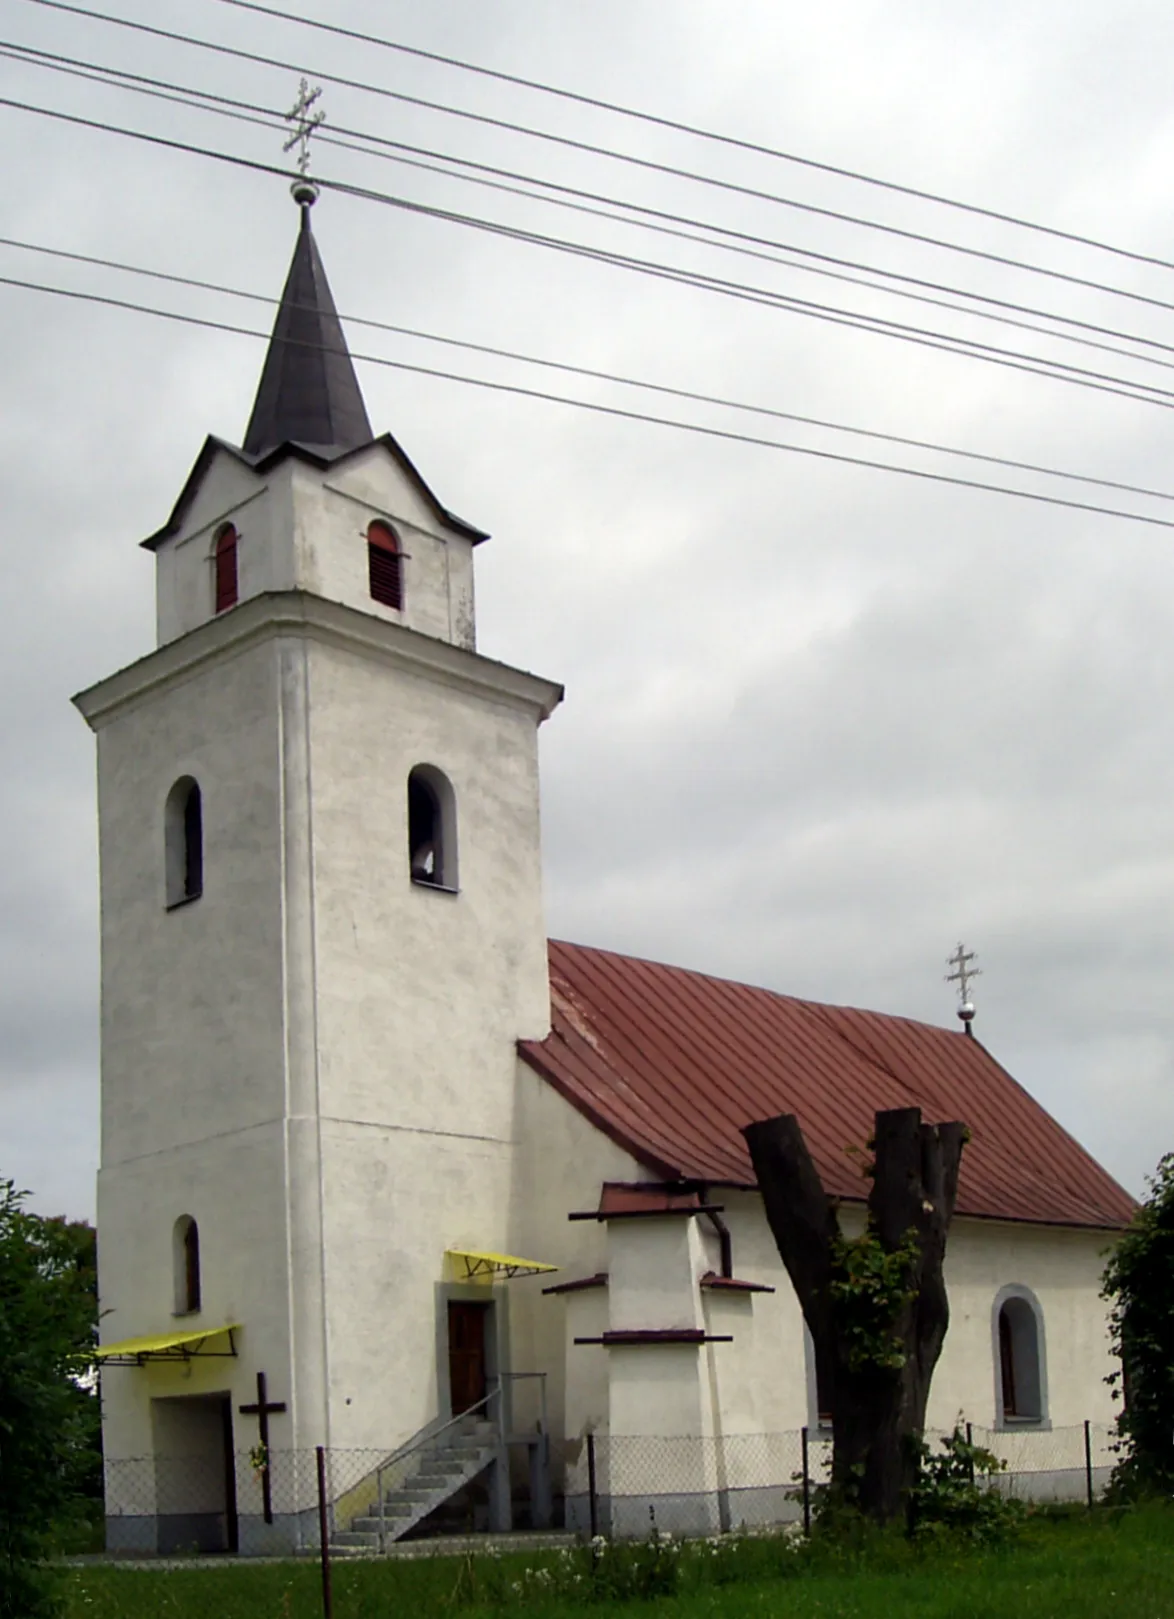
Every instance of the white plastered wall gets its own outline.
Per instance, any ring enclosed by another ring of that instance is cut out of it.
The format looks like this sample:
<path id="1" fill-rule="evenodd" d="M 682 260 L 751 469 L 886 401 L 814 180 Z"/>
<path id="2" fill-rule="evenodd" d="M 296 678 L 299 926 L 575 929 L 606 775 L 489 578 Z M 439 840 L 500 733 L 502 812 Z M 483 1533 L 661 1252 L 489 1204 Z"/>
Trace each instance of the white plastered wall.
<path id="1" fill-rule="evenodd" d="M 694 1432 L 703 1414 L 693 1395 L 692 1352 L 645 1346 L 619 1350 L 573 1345 L 574 1336 L 599 1336 L 606 1328 L 690 1325 L 692 1306 L 667 1287 L 675 1256 L 662 1253 L 669 1220 L 614 1221 L 610 1238 L 596 1222 L 568 1224 L 567 1209 L 595 1207 L 603 1180 L 653 1180 L 657 1178 L 607 1139 L 525 1064 L 519 1066 L 521 1138 L 517 1200 L 532 1211 L 518 1223 L 535 1256 L 553 1258 L 570 1278 L 612 1268 L 610 1288 L 527 1303 L 525 1314 L 537 1358 L 552 1368 L 565 1363 L 566 1392 L 555 1401 L 553 1431 L 573 1438 L 588 1424 L 616 1432 L 651 1433 L 655 1422 L 678 1425 L 663 1431 Z M 1099 1286 L 1111 1237 L 1104 1232 L 955 1218 L 945 1264 L 952 1320 L 931 1390 L 928 1425 L 948 1429 L 959 1415 L 983 1428 L 995 1423 L 997 1370 L 992 1313 L 999 1290 L 1011 1284 L 1031 1290 L 1044 1322 L 1048 1421 L 1055 1427 L 1111 1422 L 1115 1410 L 1104 1378 L 1113 1368 Z M 801 1312 L 756 1194 L 715 1187 L 709 1197 L 724 1208 L 737 1278 L 774 1287 L 774 1293 L 733 1294 L 704 1289 L 697 1295 L 706 1332 L 734 1341 L 707 1344 L 703 1352 L 713 1429 L 728 1436 L 791 1433 L 816 1423 L 813 1380 Z M 714 1238 L 705 1221 L 679 1221 L 700 1247 L 693 1270 L 717 1269 Z M 616 1231 L 632 1256 L 616 1290 Z M 846 1205 L 840 1217 L 848 1234 L 862 1227 L 862 1209 Z M 549 1307 L 558 1304 L 564 1321 L 560 1346 Z M 546 1230 L 546 1249 L 535 1246 Z"/>
<path id="2" fill-rule="evenodd" d="M 176 533 L 157 546 L 157 633 L 160 646 L 214 618 L 214 546 L 221 527 L 231 521 L 237 532 L 238 596 L 241 601 L 266 592 L 303 590 L 471 650 L 475 645 L 472 542 L 442 520 L 387 445 L 378 443 L 323 470 L 292 456 L 258 474 L 224 448 L 214 452 Z M 401 544 L 404 606 L 400 612 L 370 598 L 366 536 L 371 521 L 389 521 Z"/>
<path id="3" fill-rule="evenodd" d="M 556 1275 L 508 1283 L 514 1370 L 546 1371 L 549 1418 L 554 1435 L 578 1436 L 588 1425 L 607 1428 L 607 1349 L 573 1343 L 576 1336 L 598 1336 L 607 1326 L 608 1296 L 606 1289 L 571 1295 L 544 1295 L 541 1287 L 606 1272 L 608 1260 L 606 1227 L 594 1220 L 569 1222 L 568 1213 L 596 1209 L 603 1181 L 631 1181 L 648 1178 L 637 1162 L 566 1102 L 528 1063 L 516 1058 L 518 1141 L 512 1192 L 510 1251 L 561 1267 Z"/>
<path id="4" fill-rule="evenodd" d="M 286 882 L 282 659 L 277 643 L 252 643 L 179 673 L 159 654 L 108 684 L 123 691 L 89 693 L 80 702 L 98 728 L 102 941 L 102 1161 L 98 1197 L 103 1341 L 242 1322 L 237 1359 L 107 1370 L 103 1380 L 107 1456 L 136 1456 L 150 1452 L 149 1400 L 154 1396 L 232 1390 L 235 1405 L 255 1397 L 255 1373 L 264 1368 L 274 1394 L 292 1407 L 273 1444 L 313 1443 L 314 1421 L 291 1388 L 290 1187 L 286 1164 L 297 1151 L 300 1126 L 285 1121 L 290 1081 L 285 1003 L 293 896 Z M 182 775 L 199 782 L 203 804 L 204 888 L 198 900 L 168 911 L 164 878 L 163 809 L 171 784 Z M 172 1240 L 175 1219 L 192 1215 L 199 1227 L 202 1291 L 199 1314 L 175 1318 Z M 303 1391 L 313 1386 L 321 1362 L 310 1343 L 298 1357 Z"/>

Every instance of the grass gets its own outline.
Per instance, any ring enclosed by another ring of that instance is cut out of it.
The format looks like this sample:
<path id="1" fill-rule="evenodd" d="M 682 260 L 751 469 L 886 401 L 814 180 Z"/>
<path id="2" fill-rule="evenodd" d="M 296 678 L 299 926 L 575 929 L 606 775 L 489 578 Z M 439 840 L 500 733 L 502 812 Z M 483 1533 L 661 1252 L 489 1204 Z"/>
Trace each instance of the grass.
<path id="1" fill-rule="evenodd" d="M 639 1619 L 901 1619 L 1099 1619 L 1110 1613 L 1135 1619 L 1174 1619 L 1174 1508 L 1158 1505 L 1127 1513 L 1042 1515 L 1030 1519 L 1014 1543 L 995 1551 L 944 1543 L 917 1549 L 894 1537 L 852 1551 L 795 1547 L 780 1538 L 685 1547 L 667 1576 L 677 1592 L 641 1601 L 575 1601 L 574 1570 L 588 1568 L 585 1550 L 560 1560 L 557 1553 L 337 1564 L 334 1570 L 335 1619 L 499 1619 L 506 1611 L 527 1619 L 588 1619 L 593 1611 Z M 322 1613 L 319 1570 L 313 1562 L 258 1566 L 224 1565 L 184 1570 L 73 1568 L 66 1575 L 67 1619 L 315 1619 Z M 603 1556 L 636 1569 L 642 1552 L 609 1549 Z"/>

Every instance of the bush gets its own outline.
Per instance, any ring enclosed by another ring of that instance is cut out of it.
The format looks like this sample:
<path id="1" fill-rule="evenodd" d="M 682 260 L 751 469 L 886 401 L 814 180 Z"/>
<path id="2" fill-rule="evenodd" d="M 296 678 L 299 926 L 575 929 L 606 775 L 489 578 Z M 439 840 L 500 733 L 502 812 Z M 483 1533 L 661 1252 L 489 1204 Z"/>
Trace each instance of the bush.
<path id="1" fill-rule="evenodd" d="M 910 1501 L 910 1529 L 916 1539 L 951 1535 L 978 1544 L 992 1544 L 1006 1539 L 1018 1529 L 1026 1515 L 1023 1504 L 999 1488 L 994 1481 L 1007 1465 L 987 1450 L 971 1442 L 961 1427 L 956 1426 L 935 1455 L 923 1441 L 919 1446 L 919 1476 Z"/>
<path id="2" fill-rule="evenodd" d="M 1174 1492 L 1174 1155 L 1164 1155 L 1149 1183 L 1149 1194 L 1114 1249 L 1105 1272 L 1102 1294 L 1111 1304 L 1109 1333 L 1123 1370 L 1108 1377 L 1116 1398 L 1125 1397 L 1117 1420 L 1119 1457 L 1108 1491 L 1110 1500 L 1129 1501 L 1148 1495 L 1167 1497 Z"/>

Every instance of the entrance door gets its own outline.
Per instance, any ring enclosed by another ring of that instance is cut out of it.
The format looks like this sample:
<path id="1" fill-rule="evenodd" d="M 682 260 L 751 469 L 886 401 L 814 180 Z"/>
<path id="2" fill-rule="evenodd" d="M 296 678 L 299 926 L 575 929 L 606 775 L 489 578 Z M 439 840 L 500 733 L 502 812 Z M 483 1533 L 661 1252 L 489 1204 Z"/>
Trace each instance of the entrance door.
<path id="1" fill-rule="evenodd" d="M 486 1345 L 486 1327 L 489 1304 L 451 1299 L 448 1304 L 448 1330 L 451 1409 L 454 1416 L 469 1409 L 485 1398 L 487 1391 Z"/>
<path id="2" fill-rule="evenodd" d="M 152 1399 L 152 1421 L 154 1436 L 158 1550 L 164 1554 L 179 1551 L 236 1551 L 238 1542 L 237 1511 L 230 1396 L 216 1395 L 162 1398 Z"/>

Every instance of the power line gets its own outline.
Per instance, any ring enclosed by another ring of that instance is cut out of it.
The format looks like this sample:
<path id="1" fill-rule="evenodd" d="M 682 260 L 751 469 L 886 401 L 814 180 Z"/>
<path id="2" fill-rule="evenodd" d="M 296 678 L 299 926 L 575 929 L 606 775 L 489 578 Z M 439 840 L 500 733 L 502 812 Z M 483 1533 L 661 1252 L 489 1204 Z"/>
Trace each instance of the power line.
<path id="1" fill-rule="evenodd" d="M 729 409 L 1036 474 L 1103 487 L 1154 499 L 1174 500 L 1174 493 L 1093 475 L 1052 468 L 1039 464 L 853 425 L 631 377 L 615 373 L 363 317 L 342 314 L 339 318 L 348 324 L 586 378 L 688 401 Z M 272 297 L 219 283 L 11 238 L 0 237 L 0 245 L 65 261 L 133 275 L 274 307 L 276 301 Z"/>
<path id="2" fill-rule="evenodd" d="M 1136 263 L 1174 270 L 1174 262 L 1032 220 L 759 143 L 506 72 L 378 36 L 261 4 L 258 0 L 219 0 L 219 3 L 410 56 L 577 104 L 616 114 L 629 119 L 867 185 L 1110 254 Z"/>
<path id="3" fill-rule="evenodd" d="M 162 28 L 133 19 L 118 17 L 61 0 L 28 0 L 24 2 L 295 74 L 310 74 L 323 81 L 409 105 L 638 167 L 644 170 L 673 177 L 903 239 L 1152 306 L 1167 308 L 1171 306 L 1150 296 L 1019 259 L 823 207 L 572 138 L 394 90 L 382 86 Z"/>
<path id="4" fill-rule="evenodd" d="M 1174 520 L 1038 492 L 911 467 L 680 420 L 489 379 L 475 377 L 370 354 L 352 354 L 354 360 L 486 390 L 547 403 L 555 403 L 609 417 L 667 427 L 706 438 L 803 455 L 830 462 L 893 473 L 936 484 L 972 489 L 1173 530 Z M 55 287 L 14 277 L 0 276 L 0 284 L 159 318 L 194 327 L 267 340 L 267 332 L 74 289 Z M 297 343 L 293 345 L 325 353 L 338 352 L 324 345 Z"/>
<path id="5" fill-rule="evenodd" d="M 1151 383 L 1116 376 L 977 341 L 801 299 L 794 296 L 646 260 L 421 203 L 365 187 L 315 176 L 317 183 L 338 193 L 390 206 L 403 211 L 476 229 L 503 239 L 528 243 L 684 286 L 845 327 L 897 339 L 935 350 L 1145 403 L 1165 404 L 1174 397 L 1174 392 Z M 258 172 L 296 179 L 292 172 L 270 164 L 186 142 L 0 96 L 2 106 L 184 152 Z"/>
<path id="6" fill-rule="evenodd" d="M 1174 355 L 1174 345 L 1069 316 L 781 242 L 540 178 L 393 140 L 365 131 L 330 125 L 338 134 L 318 133 L 318 142 L 618 223 L 642 229 L 922 303 L 1165 368 L 1174 368 L 1174 363 L 1096 340 L 1084 333 L 1096 333 Z M 0 40 L 0 55 L 84 80 L 208 112 L 254 126 L 285 131 L 284 116 L 280 111 L 195 88 Z M 505 176 L 563 194 L 555 197 L 488 179 L 488 175 Z M 992 307 L 974 308 L 911 289 L 920 287 L 953 294 Z M 570 201 L 570 197 L 586 198 L 650 217 L 635 218 Z M 755 250 L 749 243 L 799 254 L 819 262 L 805 263 Z M 832 264 L 905 283 L 895 287 L 830 268 Z M 1074 329 L 1062 330 L 1013 317 L 1005 311 L 1027 314 Z M 404 156 L 413 153 L 479 172 L 471 174 Z M 672 221 L 727 238 L 718 242 L 692 231 L 673 228 L 658 221 Z M 373 143 L 379 151 L 354 142 Z"/>

